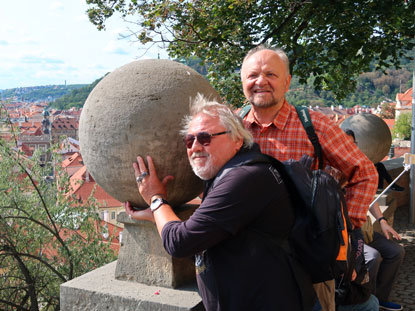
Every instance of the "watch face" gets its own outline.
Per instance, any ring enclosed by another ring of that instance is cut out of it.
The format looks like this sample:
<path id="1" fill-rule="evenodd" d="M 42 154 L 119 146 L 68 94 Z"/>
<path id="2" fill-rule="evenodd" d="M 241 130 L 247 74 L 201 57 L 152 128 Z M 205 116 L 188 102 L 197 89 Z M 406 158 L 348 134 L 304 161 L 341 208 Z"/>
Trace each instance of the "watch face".
<path id="1" fill-rule="evenodd" d="M 151 211 L 155 211 L 157 209 L 164 203 L 163 199 L 159 198 L 155 199 L 151 204 L 150 207 Z"/>

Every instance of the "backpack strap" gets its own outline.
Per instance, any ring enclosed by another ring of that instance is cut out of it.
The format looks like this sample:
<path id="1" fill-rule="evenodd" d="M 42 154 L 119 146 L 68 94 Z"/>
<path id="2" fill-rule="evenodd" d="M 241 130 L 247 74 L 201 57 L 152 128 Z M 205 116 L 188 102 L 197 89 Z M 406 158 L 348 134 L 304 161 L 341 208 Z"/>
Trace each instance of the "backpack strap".
<path id="1" fill-rule="evenodd" d="M 242 120 L 249 112 L 251 108 L 251 106 L 252 105 L 248 104 L 244 106 L 239 110 L 238 114 L 240 118 L 241 116 Z"/>
<path id="2" fill-rule="evenodd" d="M 319 140 L 312 123 L 308 108 L 305 107 L 295 106 L 296 111 L 300 119 L 309 139 L 313 145 L 315 154 L 318 159 L 319 169 L 323 169 L 323 158 L 322 149 Z M 249 103 L 239 110 L 238 114 L 242 119 L 248 114 L 252 107 Z"/>
<path id="3" fill-rule="evenodd" d="M 312 144 L 314 148 L 315 155 L 317 156 L 318 160 L 318 165 L 319 169 L 323 169 L 323 158 L 322 149 L 317 135 L 316 135 L 314 127 L 312 123 L 308 108 L 305 107 L 295 106 L 296 111 L 303 126 L 306 132 L 308 137 Z"/>

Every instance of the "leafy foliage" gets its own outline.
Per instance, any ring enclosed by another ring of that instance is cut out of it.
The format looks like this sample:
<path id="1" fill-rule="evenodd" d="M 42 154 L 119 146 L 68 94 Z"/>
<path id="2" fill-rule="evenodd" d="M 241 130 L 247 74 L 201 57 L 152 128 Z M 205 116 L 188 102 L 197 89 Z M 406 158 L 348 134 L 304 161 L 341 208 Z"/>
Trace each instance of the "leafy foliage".
<path id="1" fill-rule="evenodd" d="M 383 119 L 394 119 L 395 117 L 395 110 L 390 103 L 383 103 L 382 105 L 381 103 L 381 108 L 380 117 Z"/>
<path id="2" fill-rule="evenodd" d="M 89 5 L 88 13 L 90 21 L 96 25 L 99 30 L 104 29 L 106 20 L 117 12 L 136 26 L 132 34 L 142 44 L 167 44 L 169 55 L 174 58 L 186 58 L 196 56 L 209 66 L 209 78 L 213 84 L 230 103 L 240 105 L 243 98 L 240 87 L 233 89 L 235 78 L 243 57 L 248 50 L 262 43 L 267 43 L 284 48 L 289 54 L 292 72 L 303 85 L 312 77 L 313 88 L 317 90 L 331 90 L 337 99 L 344 98 L 355 89 L 358 75 L 363 72 L 368 71 L 373 60 L 375 69 L 384 70 L 389 67 L 399 67 L 399 59 L 414 47 L 413 36 L 414 31 L 413 14 L 415 4 L 413 0 L 403 1 L 388 0 L 382 1 L 365 0 L 349 1 L 317 0 L 282 1 L 266 0 L 249 1 L 233 0 L 149 0 L 145 1 L 127 0 L 85 0 Z"/>
<path id="3" fill-rule="evenodd" d="M 411 138 L 412 117 L 412 113 L 402 113 L 397 119 L 393 129 L 393 135 L 406 140 Z"/>
<path id="4" fill-rule="evenodd" d="M 59 165 L 52 167 L 51 163 L 60 163 L 56 152 L 51 152 L 51 162 L 43 164 L 39 161 L 40 153 L 36 152 L 32 159 L 27 159 L 9 142 L 0 139 L 0 275 L 0 309 L 5 311 L 10 310 L 59 310 L 59 287 L 61 283 L 68 281 L 115 259 L 115 255 L 108 245 L 103 243 L 97 224 L 99 220 L 96 203 L 92 199 L 82 204 L 70 196 L 70 188 L 69 177 Z M 57 176 L 55 180 L 50 176 Z"/>

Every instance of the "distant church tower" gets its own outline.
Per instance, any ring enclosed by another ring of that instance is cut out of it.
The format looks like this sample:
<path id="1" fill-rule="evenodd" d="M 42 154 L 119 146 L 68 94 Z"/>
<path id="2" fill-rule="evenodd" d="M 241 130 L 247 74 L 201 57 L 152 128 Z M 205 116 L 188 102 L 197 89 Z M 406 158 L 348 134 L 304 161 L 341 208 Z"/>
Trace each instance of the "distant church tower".
<path id="1" fill-rule="evenodd" d="M 42 130 L 44 134 L 50 134 L 51 125 L 49 119 L 50 114 L 48 110 L 46 108 L 42 113 L 43 117 L 42 124 Z"/>

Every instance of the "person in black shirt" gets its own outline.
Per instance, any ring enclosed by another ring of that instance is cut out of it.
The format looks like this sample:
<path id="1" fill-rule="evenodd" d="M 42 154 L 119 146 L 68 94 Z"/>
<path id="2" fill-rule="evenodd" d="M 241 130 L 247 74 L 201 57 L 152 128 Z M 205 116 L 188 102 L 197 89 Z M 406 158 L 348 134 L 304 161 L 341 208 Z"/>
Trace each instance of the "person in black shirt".
<path id="1" fill-rule="evenodd" d="M 290 196 L 278 171 L 272 167 L 253 140 L 251 134 L 244 128 L 240 119 L 226 106 L 198 96 L 192 106 L 190 115 L 183 130 L 188 157 L 195 174 L 206 182 L 202 203 L 188 220 L 181 221 L 168 203 L 167 182 L 174 177 L 168 176 L 159 180 L 151 157 L 147 156 L 147 166 L 141 156 L 137 157 L 137 163 L 133 164 L 140 194 L 151 207 L 138 212 L 132 209 L 130 203 L 125 204 L 126 212 L 135 219 L 148 220 L 155 223 L 167 252 L 174 257 L 194 256 L 199 290 L 206 310 L 242 311 L 247 310 L 263 311 L 276 310 L 305 310 L 301 298 L 299 287 L 293 275 L 287 253 L 281 248 L 269 243 L 268 236 L 281 241 L 287 238 L 294 221 L 294 212 Z"/>

